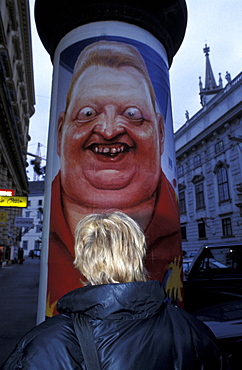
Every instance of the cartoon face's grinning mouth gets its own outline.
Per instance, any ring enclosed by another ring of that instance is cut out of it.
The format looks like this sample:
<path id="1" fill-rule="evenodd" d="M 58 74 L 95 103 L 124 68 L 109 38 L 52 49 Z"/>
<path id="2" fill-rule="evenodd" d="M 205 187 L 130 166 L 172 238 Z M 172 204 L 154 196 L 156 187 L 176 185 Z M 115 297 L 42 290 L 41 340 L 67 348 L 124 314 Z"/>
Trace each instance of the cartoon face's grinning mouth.
<path id="1" fill-rule="evenodd" d="M 130 149 L 130 148 L 127 144 L 123 143 L 107 144 L 97 144 L 95 143 L 91 145 L 90 148 L 95 154 L 100 154 L 109 157 L 114 157 L 129 151 Z"/>

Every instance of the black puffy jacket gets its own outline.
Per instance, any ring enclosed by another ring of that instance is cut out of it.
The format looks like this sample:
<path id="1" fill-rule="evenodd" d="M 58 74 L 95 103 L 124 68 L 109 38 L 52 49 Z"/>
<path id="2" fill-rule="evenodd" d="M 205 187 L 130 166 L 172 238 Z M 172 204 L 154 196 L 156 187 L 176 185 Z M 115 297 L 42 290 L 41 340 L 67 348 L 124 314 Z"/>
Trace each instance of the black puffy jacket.
<path id="1" fill-rule="evenodd" d="M 152 369 L 173 370 L 209 370 L 225 369 L 215 338 L 206 325 L 189 314 L 173 305 L 166 303 L 163 289 L 161 283 L 157 281 L 149 281 L 144 283 L 140 282 L 94 286 L 89 286 L 75 290 L 65 295 L 58 303 L 58 309 L 61 314 L 49 319 L 38 326 L 25 335 L 5 364 L 1 369 L 58 370 L 85 369 L 82 353 L 74 331 L 71 316 L 71 312 L 85 312 L 90 319 L 100 362 L 102 369 L 117 370 L 147 370 Z"/>

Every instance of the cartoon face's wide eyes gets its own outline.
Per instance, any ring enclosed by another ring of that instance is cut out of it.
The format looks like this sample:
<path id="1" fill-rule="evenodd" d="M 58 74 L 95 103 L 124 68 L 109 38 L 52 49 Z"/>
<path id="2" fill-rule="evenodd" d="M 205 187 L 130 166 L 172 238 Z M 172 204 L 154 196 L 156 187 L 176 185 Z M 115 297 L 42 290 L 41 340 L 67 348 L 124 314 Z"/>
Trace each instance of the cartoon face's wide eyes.
<path id="1" fill-rule="evenodd" d="M 81 109 L 78 113 L 76 119 L 79 121 L 85 121 L 93 119 L 97 114 L 97 113 L 94 108 L 90 107 L 85 107 Z"/>
<path id="2" fill-rule="evenodd" d="M 121 114 L 125 117 L 132 120 L 138 120 L 136 121 L 143 120 L 143 116 L 141 112 L 138 108 L 134 107 L 130 107 L 126 108 L 124 112 Z"/>

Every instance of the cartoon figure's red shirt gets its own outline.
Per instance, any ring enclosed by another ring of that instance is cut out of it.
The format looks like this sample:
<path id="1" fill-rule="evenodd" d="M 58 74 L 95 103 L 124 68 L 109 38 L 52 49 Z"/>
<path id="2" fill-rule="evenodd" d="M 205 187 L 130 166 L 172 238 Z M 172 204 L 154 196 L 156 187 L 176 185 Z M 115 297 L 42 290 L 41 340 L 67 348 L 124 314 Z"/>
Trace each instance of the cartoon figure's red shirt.
<path id="1" fill-rule="evenodd" d="M 178 204 L 174 190 L 163 173 L 161 175 L 161 183 L 153 216 L 145 232 L 148 249 L 145 266 L 149 274 L 149 279 L 162 281 L 166 272 L 170 269 L 171 273 L 169 281 L 167 285 L 168 295 L 172 293 L 178 300 L 182 300 L 181 290 L 182 286 L 181 279 L 181 262 L 182 255 L 180 237 L 180 226 Z M 82 283 L 80 282 L 81 276 L 78 270 L 75 269 L 73 264 L 74 258 L 74 239 L 67 224 L 62 210 L 60 186 L 60 172 L 53 181 L 52 190 L 51 213 L 49 245 L 48 270 L 47 305 L 47 317 L 57 313 L 55 307 L 58 300 L 65 294 L 71 290 L 81 287 Z"/>

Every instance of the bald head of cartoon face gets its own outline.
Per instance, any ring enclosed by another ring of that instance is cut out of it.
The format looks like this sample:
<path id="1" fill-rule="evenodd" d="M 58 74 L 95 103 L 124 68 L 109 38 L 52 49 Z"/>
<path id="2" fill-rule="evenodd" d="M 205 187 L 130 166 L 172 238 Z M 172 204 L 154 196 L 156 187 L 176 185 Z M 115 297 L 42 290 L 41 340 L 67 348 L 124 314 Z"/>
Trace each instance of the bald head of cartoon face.
<path id="1" fill-rule="evenodd" d="M 163 123 L 161 115 L 155 112 L 155 98 L 153 88 L 144 62 L 137 49 L 129 45 L 106 41 L 93 44 L 86 48 L 80 55 L 77 61 L 67 97 L 66 111 L 60 114 L 58 122 L 58 152 L 61 162 L 61 184 L 64 195 L 70 202 L 92 208 L 117 208 L 122 209 L 137 206 L 154 195 L 160 178 L 161 166 L 161 156 L 163 149 Z"/>

